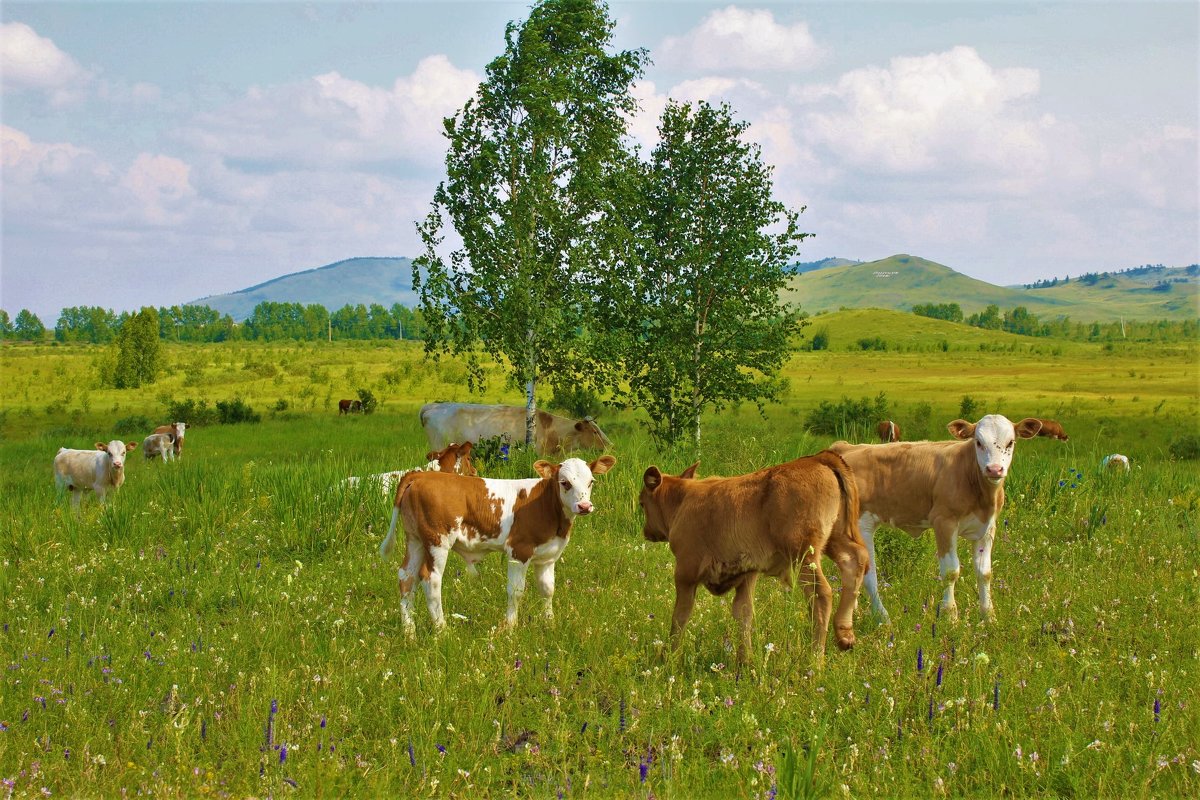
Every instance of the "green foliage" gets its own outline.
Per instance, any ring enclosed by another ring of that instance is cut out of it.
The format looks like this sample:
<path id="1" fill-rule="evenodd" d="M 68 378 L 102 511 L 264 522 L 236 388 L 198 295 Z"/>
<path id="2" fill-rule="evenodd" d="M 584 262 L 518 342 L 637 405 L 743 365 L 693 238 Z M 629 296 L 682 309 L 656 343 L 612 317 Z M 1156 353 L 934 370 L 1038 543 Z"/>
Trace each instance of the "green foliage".
<path id="1" fill-rule="evenodd" d="M 962 322 L 964 318 L 962 310 L 958 303 L 947 303 L 939 304 L 930 303 L 913 305 L 912 310 L 914 314 L 936 319 L 940 319 L 952 322 Z"/>
<path id="2" fill-rule="evenodd" d="M 998 330 L 1002 329 L 1003 321 L 1000 314 L 999 307 L 995 304 L 989 304 L 984 310 L 978 313 L 970 315 L 965 321 L 969 325 L 990 330 Z"/>
<path id="3" fill-rule="evenodd" d="M 436 189 L 430 213 L 418 227 L 426 253 L 413 263 L 413 285 L 420 293 L 427 353 L 434 357 L 451 352 L 466 359 L 470 387 L 483 386 L 482 354 L 511 365 L 510 379 L 535 399 L 539 380 L 587 372 L 580 364 L 589 355 L 580 343 L 591 301 L 588 286 L 604 231 L 600 223 L 612 217 L 609 207 L 616 200 L 604 185 L 627 159 L 622 143 L 627 119 L 637 106 L 629 91 L 647 59 L 644 51 L 609 52 L 614 27 L 604 6 L 589 0 L 547 0 L 534 5 L 526 22 L 507 25 L 505 53 L 489 63 L 478 94 L 445 122 L 447 178 Z M 462 246 L 445 259 L 440 250 L 447 222 L 461 236 Z"/>
<path id="4" fill-rule="evenodd" d="M 0 308 L 0 340 L 9 340 L 13 338 L 14 334 L 13 324 L 7 311 Z"/>
<path id="5" fill-rule="evenodd" d="M 554 385 L 553 393 L 547 404 L 549 408 L 562 411 L 573 418 L 594 417 L 598 416 L 604 407 L 602 402 L 596 392 L 590 388 L 577 383 L 571 383 L 564 385 Z"/>
<path id="6" fill-rule="evenodd" d="M 863 337 L 858 339 L 857 342 L 859 349 L 865 351 L 884 351 L 888 350 L 888 343 L 881 337 L 876 336 L 872 337 Z"/>
<path id="7" fill-rule="evenodd" d="M 361 404 L 361 413 L 368 415 L 376 411 L 378 404 L 378 400 L 370 390 L 365 388 L 357 388 L 357 394 Z"/>
<path id="8" fill-rule="evenodd" d="M 116 339 L 116 354 L 114 371 L 110 377 L 112 385 L 118 389 L 138 387 L 155 382 L 163 366 L 159 336 L 158 314 L 153 307 L 143 307 L 140 311 L 126 319 L 122 325 Z"/>
<path id="9" fill-rule="evenodd" d="M 491 466 L 509 462 L 515 459 L 517 454 L 525 450 L 525 443 L 513 443 L 507 433 L 491 437 L 484 438 L 474 443 L 471 453 L 472 460 L 481 465 Z"/>
<path id="10" fill-rule="evenodd" d="M 971 422 L 977 421 L 977 415 L 980 410 L 977 401 L 972 397 L 968 395 L 964 395 L 961 400 L 958 412 L 958 418 Z"/>
<path id="11" fill-rule="evenodd" d="M 218 422 L 222 424 L 257 423 L 261 422 L 261 415 L 256 412 L 240 397 L 236 397 L 230 400 L 220 400 L 216 402 L 216 414 Z"/>
<path id="12" fill-rule="evenodd" d="M 865 396 L 857 401 L 844 397 L 836 404 L 823 399 L 807 416 L 805 426 L 811 433 L 829 435 L 852 440 L 862 440 L 871 436 L 879 420 L 892 418 L 890 407 L 884 392 L 880 392 L 873 400 Z"/>
<path id="13" fill-rule="evenodd" d="M 1200 459 L 1200 436 L 1193 434 L 1186 434 L 1170 442 L 1168 450 L 1172 457 L 1182 460 L 1195 460 Z"/>
<path id="14" fill-rule="evenodd" d="M 12 326 L 11 337 L 17 340 L 38 342 L 45 338 L 46 330 L 44 325 L 37 315 L 26 309 L 21 309 L 18 313 Z"/>
<path id="15" fill-rule="evenodd" d="M 181 401 L 167 400 L 165 417 L 172 422 L 185 422 L 189 428 L 215 424 L 218 420 L 218 414 L 216 410 L 209 407 L 206 400 L 197 400 L 189 398 Z"/>
<path id="16" fill-rule="evenodd" d="M 923 440 L 928 438 L 930 434 L 930 426 L 932 415 L 932 405 L 928 402 L 921 402 L 916 404 L 905 428 L 906 438 L 910 440 Z"/>
<path id="17" fill-rule="evenodd" d="M 147 435 L 155 427 L 146 416 L 138 414 L 119 418 L 113 425 L 113 432 L 122 435 L 138 434 Z"/>
<path id="18" fill-rule="evenodd" d="M 810 350 L 814 351 L 819 351 L 828 350 L 830 345 L 828 329 L 824 327 L 816 331 L 812 337 Z"/>
<path id="19" fill-rule="evenodd" d="M 99 307 L 80 306 L 62 309 L 55 327 L 55 340 L 61 342 L 86 342 L 100 344 L 107 344 L 112 342 L 123 320 L 112 311 Z"/>
<path id="20" fill-rule="evenodd" d="M 660 119 L 659 140 L 648 165 L 628 173 L 630 198 L 623 205 L 631 237 L 617 241 L 610 252 L 615 265 L 600 275 L 598 327 L 607 357 L 599 361 L 613 369 L 613 391 L 618 401 L 645 410 L 652 438 L 669 445 L 686 438 L 698 449 L 701 443 L 701 413 L 749 400 L 759 408 L 778 399 L 785 385 L 777 374 L 787 358 L 791 339 L 804 323 L 796 311 L 779 300 L 779 292 L 791 278 L 787 267 L 807 234 L 798 231 L 799 214 L 773 199 L 771 168 L 762 161 L 759 145 L 743 140 L 748 124 L 734 119 L 730 107 L 669 103 Z"/>

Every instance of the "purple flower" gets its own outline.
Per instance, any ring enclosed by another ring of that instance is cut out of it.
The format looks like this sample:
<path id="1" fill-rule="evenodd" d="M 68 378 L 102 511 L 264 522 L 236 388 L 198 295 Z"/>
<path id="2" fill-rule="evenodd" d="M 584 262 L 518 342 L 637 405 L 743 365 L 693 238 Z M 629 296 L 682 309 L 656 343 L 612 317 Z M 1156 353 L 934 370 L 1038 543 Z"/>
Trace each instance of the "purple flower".
<path id="1" fill-rule="evenodd" d="M 585 732 L 587 728 L 588 724 L 587 720 L 582 725 L 580 729 L 581 734 Z"/>
<path id="2" fill-rule="evenodd" d="M 919 647 L 918 649 L 916 663 L 918 672 L 923 672 L 923 650 Z"/>
<path id="3" fill-rule="evenodd" d="M 270 709 L 270 713 L 273 717 L 277 712 L 278 708 L 276 699 L 272 699 Z"/>
<path id="4" fill-rule="evenodd" d="M 639 778 L 641 783 L 645 783 L 647 778 L 648 771 L 649 765 L 645 760 L 639 761 Z"/>
<path id="5" fill-rule="evenodd" d="M 447 749 L 443 744 L 437 743 L 436 747 L 439 753 L 444 754 L 445 754 Z"/>
<path id="6" fill-rule="evenodd" d="M 928 702 L 928 710 L 927 717 L 928 721 L 932 722 L 933 716 L 933 710 L 934 702 L 932 696 L 931 696 Z"/>
<path id="7" fill-rule="evenodd" d="M 943 675 L 943 665 L 939 664 L 937 672 L 936 681 L 936 686 L 940 687 L 942 685 Z"/>
<path id="8" fill-rule="evenodd" d="M 999 680 L 997 676 L 994 684 L 993 699 L 993 710 L 998 710 L 1000 697 L 1000 691 Z"/>
<path id="9" fill-rule="evenodd" d="M 286 762 L 288 749 L 286 743 L 285 743 L 280 746 L 279 757 L 279 761 L 281 764 Z"/>
<path id="10" fill-rule="evenodd" d="M 410 762 L 410 766 L 415 767 L 415 755 L 413 745 L 410 739 L 407 745 L 407 750 Z"/>
<path id="11" fill-rule="evenodd" d="M 200 733 L 202 741 L 206 739 L 207 720 L 202 720 L 201 729 Z"/>
<path id="12" fill-rule="evenodd" d="M 626 728 L 626 700 L 622 697 L 620 704 L 619 727 L 619 731 L 624 732 Z"/>
<path id="13" fill-rule="evenodd" d="M 1154 704 L 1154 720 L 1157 724 L 1160 720 L 1160 710 L 1161 712 L 1160 700 L 1156 697 Z"/>
<path id="14" fill-rule="evenodd" d="M 55 633 L 56 629 L 52 627 L 49 632 L 47 639 L 52 638 Z"/>

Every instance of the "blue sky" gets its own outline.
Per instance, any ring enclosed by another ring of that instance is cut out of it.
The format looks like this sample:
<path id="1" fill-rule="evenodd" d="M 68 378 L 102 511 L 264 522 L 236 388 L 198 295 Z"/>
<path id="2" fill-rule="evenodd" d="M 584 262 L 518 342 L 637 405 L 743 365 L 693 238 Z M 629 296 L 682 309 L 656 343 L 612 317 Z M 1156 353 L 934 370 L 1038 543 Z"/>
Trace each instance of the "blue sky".
<path id="1" fill-rule="evenodd" d="M 413 256 L 419 253 L 413 222 L 426 213 L 445 155 L 439 121 L 463 105 L 503 45 L 504 24 L 527 15 L 528 4 L 495 2 L 251 3 L 7 2 L 0 6 L 0 305 L 11 314 L 28 307 L 51 325 L 62 307 L 91 304 L 120 309 L 180 303 L 354 256 Z M 634 90 L 644 108 L 630 130 L 649 149 L 666 98 L 730 103 L 775 170 L 777 196 L 792 206 L 805 205 L 803 261 L 833 256 L 870 260 L 902 252 L 928 258 L 997 285 L 1154 263 L 1180 266 L 1199 261 L 1200 4 L 1189 2 L 848 3 L 612 2 L 618 47 L 646 47 L 654 63 Z"/>

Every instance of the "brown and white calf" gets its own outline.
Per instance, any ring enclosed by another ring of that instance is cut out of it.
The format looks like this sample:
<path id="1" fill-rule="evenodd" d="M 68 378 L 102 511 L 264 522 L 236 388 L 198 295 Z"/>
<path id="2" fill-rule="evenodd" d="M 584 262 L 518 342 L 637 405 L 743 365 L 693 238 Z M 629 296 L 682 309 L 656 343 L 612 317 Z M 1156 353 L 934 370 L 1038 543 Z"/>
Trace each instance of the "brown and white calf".
<path id="1" fill-rule="evenodd" d="M 187 424 L 183 422 L 175 422 L 168 425 L 159 426 L 154 429 L 153 434 L 160 434 L 165 433 L 170 434 L 174 437 L 173 450 L 175 457 L 180 457 L 182 452 Z"/>
<path id="2" fill-rule="evenodd" d="M 677 477 L 663 474 L 654 465 L 645 471 L 639 501 L 645 516 L 644 536 L 647 540 L 668 542 L 675 559 L 675 600 L 671 629 L 672 646 L 677 649 L 693 609 L 697 587 L 702 584 L 715 596 L 734 590 L 733 614 L 742 627 L 737 660 L 744 663 L 750 651 L 754 588 L 760 574 L 774 576 L 789 587 L 797 574 L 811 605 L 813 652 L 824 655 L 833 592 L 821 569 L 822 552 L 834 559 L 842 576 L 842 594 L 834 620 L 837 645 L 844 650 L 854 646 L 853 616 L 859 589 L 867 567 L 868 554 L 858 530 L 858 494 L 852 474 L 843 459 L 829 450 L 736 477 L 693 479 L 696 464 Z"/>
<path id="3" fill-rule="evenodd" d="M 142 447 L 144 457 L 149 461 L 159 456 L 164 462 L 173 460 L 175 437 L 172 433 L 152 433 L 143 440 Z"/>
<path id="4" fill-rule="evenodd" d="M 1069 437 L 1060 423 L 1054 420 L 1044 419 L 1039 419 L 1042 426 L 1037 435 L 1041 437 L 1051 438 L 1063 441 L 1068 441 Z"/>
<path id="5" fill-rule="evenodd" d="M 519 604 L 525 590 L 527 570 L 532 566 L 537 589 L 546 601 L 546 615 L 553 616 L 554 567 L 568 543 L 575 517 L 592 513 L 591 492 L 595 476 L 610 471 L 617 459 L 607 454 L 590 463 L 572 457 L 557 465 L 540 459 L 533 465 L 540 478 L 511 480 L 468 477 L 439 472 L 424 472 L 405 474 L 397 488 L 391 525 L 379 551 L 385 559 L 395 548 L 397 521 L 401 519 L 406 539 L 406 558 L 398 573 L 402 621 L 406 631 L 413 632 L 412 594 L 419 579 L 436 630 L 446 626 L 442 605 L 442 578 L 450 552 L 457 552 L 466 560 L 470 573 L 475 574 L 474 564 L 491 552 L 503 552 L 508 560 L 508 604 L 505 623 L 513 627 L 517 622 Z"/>
<path id="6" fill-rule="evenodd" d="M 107 493 L 120 487 L 125 481 L 124 467 L 127 451 L 137 448 L 137 442 L 124 443 L 118 439 L 107 443 L 97 442 L 94 450 L 60 448 L 53 461 L 53 466 L 56 486 L 60 491 L 65 489 L 70 492 L 73 506 L 79 506 L 83 490 L 92 489 L 103 504 Z"/>
<path id="7" fill-rule="evenodd" d="M 900 428 L 893 420 L 884 420 L 879 423 L 877 427 L 877 435 L 881 442 L 887 443 L 900 441 L 902 437 Z"/>
<path id="8" fill-rule="evenodd" d="M 526 411 L 525 407 L 442 402 L 424 404 L 418 414 L 431 448 L 440 448 L 450 441 L 474 440 L 478 441 L 506 434 L 513 443 L 524 442 L 526 438 Z M 605 449 L 612 445 L 591 416 L 576 420 L 540 411 L 536 414 L 534 446 L 538 454 L 545 455 L 582 449 Z"/>
<path id="9" fill-rule="evenodd" d="M 422 467 L 375 474 L 363 477 L 351 476 L 342 481 L 342 485 L 349 488 L 355 488 L 363 481 L 377 485 L 385 496 L 393 496 L 401 478 L 410 472 L 437 471 L 469 476 L 477 475 L 470 456 L 474 444 L 468 441 L 461 444 L 451 443 L 440 451 L 431 451 L 426 454 L 427 463 Z"/>
<path id="10" fill-rule="evenodd" d="M 931 527 L 935 532 L 941 579 L 945 584 L 942 605 L 951 618 L 958 618 L 954 587 L 961 573 L 956 541 L 960 535 L 971 541 L 982 617 L 995 618 L 990 589 L 992 578 L 991 556 L 997 520 L 1004 503 L 1004 483 L 1014 455 L 1016 438 L 1034 438 L 1042 423 L 1033 417 L 1014 424 L 1002 415 L 987 415 L 975 423 L 957 419 L 946 426 L 956 440 L 868 445 L 837 442 L 830 448 L 843 456 L 854 472 L 861 506 L 860 530 L 870 552 L 870 564 L 864 582 L 875 613 L 886 622 L 889 616 L 879 596 L 874 534 L 880 523 L 905 531 L 915 538 Z"/>

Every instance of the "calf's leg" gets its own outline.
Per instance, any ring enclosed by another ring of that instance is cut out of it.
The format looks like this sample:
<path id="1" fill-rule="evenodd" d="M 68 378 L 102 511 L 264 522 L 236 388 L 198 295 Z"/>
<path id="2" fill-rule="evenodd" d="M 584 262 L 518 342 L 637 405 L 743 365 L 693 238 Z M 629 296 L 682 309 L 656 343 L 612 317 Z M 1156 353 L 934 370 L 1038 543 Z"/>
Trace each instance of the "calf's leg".
<path id="1" fill-rule="evenodd" d="M 426 595 L 426 601 L 435 629 L 440 631 L 446 626 L 442 602 L 442 580 L 450 548 L 439 546 L 429 547 L 429 573 L 427 578 L 421 582 Z"/>
<path id="2" fill-rule="evenodd" d="M 863 582 L 868 594 L 874 612 L 883 624 L 890 622 L 890 617 L 879 596 L 878 583 L 877 561 L 874 542 L 874 533 L 880 520 L 870 513 L 864 513 L 860 518 L 859 523 L 861 532 L 868 554 L 868 564 L 864 575 Z"/>
<path id="3" fill-rule="evenodd" d="M 856 641 L 853 625 L 854 612 L 857 605 L 857 596 L 869 563 L 869 556 L 866 547 L 851 540 L 841 531 L 835 531 L 827 544 L 828 553 L 838 567 L 842 582 L 839 604 L 834 616 L 834 626 L 836 643 L 840 649 L 847 650 L 853 647 Z"/>
<path id="4" fill-rule="evenodd" d="M 825 651 L 829 618 L 832 606 L 832 589 L 822 571 L 820 561 L 820 554 L 810 547 L 802 560 L 799 579 L 810 604 L 813 629 L 812 634 L 812 650 L 817 659 L 822 659 Z"/>
<path id="5" fill-rule="evenodd" d="M 528 562 L 523 562 L 511 558 L 508 563 L 508 605 L 506 615 L 506 625 L 512 627 L 517 626 L 519 605 L 526 588 L 526 576 L 528 568 Z"/>
<path id="6" fill-rule="evenodd" d="M 737 660 L 739 665 L 746 663 L 751 652 L 753 613 L 753 595 L 759 573 L 750 573 L 736 587 L 732 608 L 733 616 L 740 624 L 740 637 L 737 650 Z"/>
<path id="7" fill-rule="evenodd" d="M 405 632 L 411 635 L 415 633 L 415 626 L 412 605 L 412 597 L 418 580 L 424 581 L 428 578 L 429 572 L 426 565 L 427 557 L 423 543 L 418 540 L 408 538 L 405 559 L 405 564 L 398 571 L 398 581 L 400 596 L 400 603 L 402 622 Z"/>
<path id="8" fill-rule="evenodd" d="M 958 610 L 955 597 L 955 587 L 961 571 L 961 567 L 957 552 L 957 526 L 955 522 L 939 521 L 934 522 L 940 576 L 945 586 L 941 606 L 952 622 L 958 620 Z"/>
<path id="9" fill-rule="evenodd" d="M 545 613 L 548 618 L 553 618 L 553 597 L 555 586 L 555 561 L 534 564 L 534 574 L 535 584 L 539 593 L 545 600 Z"/>
<path id="10" fill-rule="evenodd" d="M 995 522 L 993 518 L 989 523 L 983 533 L 972 544 L 972 553 L 978 588 L 980 608 L 980 614 L 985 621 L 994 621 L 995 613 L 991 598 L 991 584 L 992 580 L 991 553 L 995 535 Z"/>
<path id="11" fill-rule="evenodd" d="M 681 644 L 683 633 L 687 625 L 693 610 L 697 585 L 696 581 L 689 577 L 682 576 L 676 571 L 675 582 L 675 589 L 676 593 L 671 626 L 671 640 L 673 649 L 678 650 Z"/>

